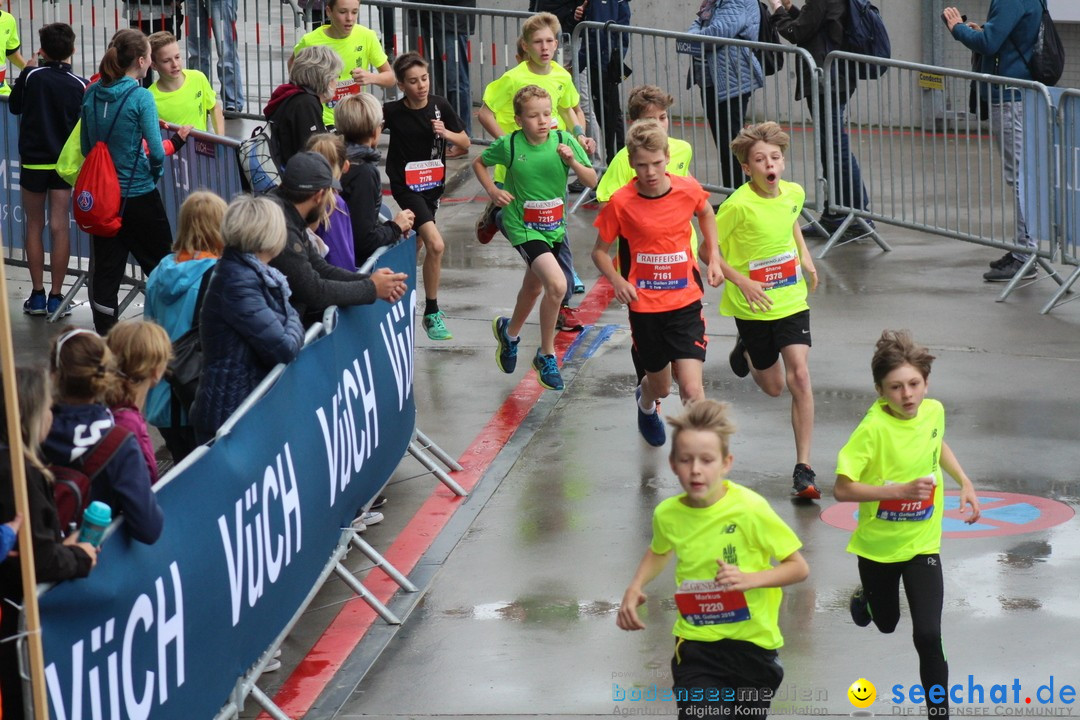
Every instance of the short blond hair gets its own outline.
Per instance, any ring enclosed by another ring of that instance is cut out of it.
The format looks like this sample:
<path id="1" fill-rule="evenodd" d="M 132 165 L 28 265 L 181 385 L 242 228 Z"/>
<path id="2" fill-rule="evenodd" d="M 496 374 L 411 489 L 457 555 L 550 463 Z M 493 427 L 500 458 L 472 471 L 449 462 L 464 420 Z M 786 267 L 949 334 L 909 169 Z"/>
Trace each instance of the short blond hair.
<path id="1" fill-rule="evenodd" d="M 270 198 L 241 194 L 234 198 L 229 204 L 222 223 L 222 233 L 225 246 L 247 253 L 271 252 L 275 255 L 279 254 L 285 246 L 287 232 L 284 214 L 280 206 Z"/>
<path id="2" fill-rule="evenodd" d="M 539 30 L 545 28 L 550 29 L 558 43 L 562 31 L 559 19 L 553 14 L 549 12 L 540 12 L 529 17 L 522 23 L 517 43 L 517 58 L 520 63 L 527 55 L 527 47 L 533 35 Z"/>
<path id="3" fill-rule="evenodd" d="M 383 113 L 381 104 L 369 93 L 362 92 L 354 95 L 350 95 L 338 103 L 333 112 L 335 129 L 344 137 L 347 142 L 360 143 L 368 141 L 373 138 L 383 122 Z"/>
<path id="4" fill-rule="evenodd" d="M 513 100 L 514 116 L 519 116 L 523 114 L 525 104 L 530 101 L 536 99 L 545 99 L 551 102 L 551 96 L 547 90 L 537 85 L 526 85 L 518 90 L 515 94 Z"/>
<path id="5" fill-rule="evenodd" d="M 668 423 L 673 427 L 671 453 L 671 458 L 675 457 L 677 442 L 680 433 L 686 430 L 702 431 L 715 433 L 720 441 L 721 452 L 725 457 L 729 454 L 730 444 L 730 439 L 736 430 L 736 426 L 730 415 L 730 404 L 709 399 L 703 399 L 692 404 L 677 416 L 668 418 Z"/>
<path id="6" fill-rule="evenodd" d="M 223 199 L 215 193 L 208 191 L 195 191 L 182 204 L 179 211 L 176 240 L 172 248 L 174 252 L 187 252 L 193 255 L 204 252 L 217 256 L 222 255 L 223 245 L 221 233 L 221 225 L 227 205 Z"/>
<path id="7" fill-rule="evenodd" d="M 174 43 L 178 43 L 177 38 L 171 32 L 163 31 L 159 31 L 152 34 L 148 37 L 151 49 L 151 58 L 155 63 L 157 60 L 156 56 L 158 51 L 167 46 Z"/>
<path id="8" fill-rule="evenodd" d="M 111 407 L 135 405 L 136 386 L 156 373 L 163 371 L 172 355 L 172 346 L 167 332 L 158 324 L 144 320 L 126 320 L 115 325 L 106 335 L 106 342 L 113 355 L 120 380 L 109 388 L 105 395 L 105 403 Z"/>
<path id="9" fill-rule="evenodd" d="M 668 136 L 659 122 L 652 118 L 634 121 L 631 125 L 626 135 L 626 146 L 629 158 L 632 163 L 635 153 L 641 150 L 653 152 L 658 151 L 669 152 Z"/>
<path id="10" fill-rule="evenodd" d="M 665 110 L 669 108 L 674 102 L 674 97 L 655 85 L 641 85 L 632 89 L 628 98 L 627 111 L 631 122 L 638 120 L 648 107 L 655 106 Z"/>
<path id="11" fill-rule="evenodd" d="M 782 153 L 786 154 L 790 141 L 789 136 L 784 132 L 779 124 L 773 121 L 767 121 L 742 128 L 737 136 L 731 143 L 730 148 L 740 163 L 746 163 L 750 151 L 756 143 L 763 142 L 779 147 Z"/>
<path id="12" fill-rule="evenodd" d="M 340 55 L 328 46 L 321 45 L 302 48 L 295 56 L 289 72 L 289 82 L 300 87 L 307 89 L 316 94 L 325 101 L 331 98 L 330 83 L 336 83 L 343 69 L 343 61 Z"/>

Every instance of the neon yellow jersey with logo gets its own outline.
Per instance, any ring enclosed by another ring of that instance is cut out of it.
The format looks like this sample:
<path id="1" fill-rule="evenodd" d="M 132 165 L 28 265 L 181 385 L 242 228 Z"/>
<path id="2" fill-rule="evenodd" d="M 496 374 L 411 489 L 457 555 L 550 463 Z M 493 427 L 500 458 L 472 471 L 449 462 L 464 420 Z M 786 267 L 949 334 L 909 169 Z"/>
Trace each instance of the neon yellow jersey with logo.
<path id="1" fill-rule="evenodd" d="M 164 91 L 160 89 L 158 82 L 153 83 L 149 89 L 154 99 L 160 119 L 179 126 L 190 125 L 197 130 L 206 131 L 208 127 L 207 117 L 217 102 L 216 94 L 205 75 L 197 70 L 183 69 L 183 74 L 185 79 L 183 85 L 175 91 Z"/>
<path id="2" fill-rule="evenodd" d="M 483 94 L 483 102 L 494 114 L 497 123 L 504 133 L 508 134 L 520 128 L 516 123 L 513 102 L 515 94 L 522 88 L 529 85 L 536 85 L 546 90 L 551 95 L 553 128 L 565 131 L 572 129 L 565 126 L 559 110 L 573 108 L 580 104 L 580 96 L 569 73 L 561 66 L 554 62 L 550 64 L 550 73 L 542 75 L 534 73 L 529 69 L 527 61 L 505 71 L 505 73 L 486 87 Z M 494 172 L 494 181 L 503 182 L 505 175 L 505 167 L 497 166 Z"/>
<path id="3" fill-rule="evenodd" d="M 337 103 L 349 95 L 361 92 L 363 87 L 351 79 L 353 69 L 358 68 L 374 71 L 388 62 L 388 58 L 376 33 L 367 27 L 355 25 L 348 37 L 339 39 L 328 36 L 327 32 L 331 26 L 325 25 L 305 34 L 294 47 L 294 56 L 305 47 L 324 45 L 334 50 L 343 60 L 343 68 L 338 80 L 338 85 L 333 99 L 324 105 L 323 116 L 324 125 L 330 126 L 334 124 L 333 109 Z"/>
<path id="4" fill-rule="evenodd" d="M 694 508 L 683 503 L 684 493 L 661 502 L 654 511 L 651 550 L 660 555 L 674 550 L 676 557 L 675 576 L 677 587 L 687 581 L 713 581 L 718 569 L 717 560 L 721 559 L 745 572 L 755 572 L 772 568 L 772 559 L 780 560 L 799 550 L 803 543 L 775 512 L 764 498 L 752 490 L 729 480 L 723 480 L 726 490 L 722 498 L 708 508 Z M 757 588 L 743 593 L 749 617 L 738 621 L 701 625 L 692 624 L 682 613 L 675 623 L 673 633 L 676 637 L 707 642 L 729 639 L 751 642 L 765 649 L 776 649 L 784 644 L 778 624 L 778 615 L 783 593 L 781 588 Z"/>
<path id="5" fill-rule="evenodd" d="M 613 157 L 595 189 L 598 202 L 608 202 L 615 192 L 631 182 L 636 176 L 636 171 L 631 167 L 627 149 L 624 147 Z M 693 154 L 693 149 L 690 143 L 677 138 L 669 138 L 669 149 L 670 161 L 665 169 L 669 174 L 679 176 L 688 176 Z M 697 257 L 699 240 L 695 227 L 691 221 L 691 246 L 695 257 Z"/>
<path id="6" fill-rule="evenodd" d="M 21 45 L 16 22 L 14 16 L 6 12 L 0 12 L 0 49 L 4 50 L 4 60 L 0 68 L 0 96 L 10 95 L 11 91 L 10 85 L 7 81 L 8 54 L 17 51 Z"/>
<path id="7" fill-rule="evenodd" d="M 805 192 L 799 184 L 780 180 L 778 197 L 764 199 L 754 191 L 750 182 L 745 183 L 724 201 L 717 212 L 716 220 L 720 250 L 726 262 L 743 275 L 762 282 L 773 303 L 769 311 L 753 312 L 741 291 L 732 282 L 725 282 L 719 310 L 722 315 L 748 320 L 778 320 L 808 309 L 807 291 L 793 230 L 803 207 Z"/>
<path id="8" fill-rule="evenodd" d="M 936 486 L 930 501 L 888 501 L 859 503 L 858 524 L 847 547 L 848 552 L 882 563 L 906 561 L 917 555 L 938 553 L 940 549 L 944 506 L 943 476 L 939 464 L 945 429 L 945 413 L 941 402 L 931 399 L 924 399 L 915 418 L 901 419 L 887 413 L 885 399 L 879 398 L 867 412 L 838 455 L 836 472 L 856 482 L 877 486 L 893 483 L 907 483 L 922 477 L 935 476 Z"/>

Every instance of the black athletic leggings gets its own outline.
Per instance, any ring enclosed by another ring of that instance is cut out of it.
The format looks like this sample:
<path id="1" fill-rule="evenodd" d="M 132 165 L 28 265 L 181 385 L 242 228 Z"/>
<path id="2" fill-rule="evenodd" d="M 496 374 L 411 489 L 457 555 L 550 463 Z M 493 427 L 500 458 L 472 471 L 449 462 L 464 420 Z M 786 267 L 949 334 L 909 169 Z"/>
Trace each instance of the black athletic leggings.
<path id="1" fill-rule="evenodd" d="M 899 595 L 899 584 L 902 578 L 912 617 L 914 644 L 919 656 L 921 682 L 927 693 L 928 716 L 935 718 L 948 718 L 949 709 L 947 693 L 941 703 L 931 703 L 928 690 L 936 684 L 948 691 L 948 666 L 942 645 L 941 624 L 943 601 L 943 581 L 940 557 L 936 554 L 916 556 L 905 562 L 883 563 L 858 557 L 858 569 L 874 625 L 883 633 L 893 633 L 900 618 Z"/>

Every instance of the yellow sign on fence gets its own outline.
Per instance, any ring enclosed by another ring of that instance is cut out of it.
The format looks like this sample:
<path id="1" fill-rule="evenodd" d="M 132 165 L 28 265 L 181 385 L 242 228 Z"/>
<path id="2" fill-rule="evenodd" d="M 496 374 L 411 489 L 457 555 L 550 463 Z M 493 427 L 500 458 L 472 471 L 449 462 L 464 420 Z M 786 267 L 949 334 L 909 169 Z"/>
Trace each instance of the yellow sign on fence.
<path id="1" fill-rule="evenodd" d="M 936 90 L 944 90 L 944 75 L 925 72 L 920 72 L 918 80 L 919 86 L 925 89 Z"/>

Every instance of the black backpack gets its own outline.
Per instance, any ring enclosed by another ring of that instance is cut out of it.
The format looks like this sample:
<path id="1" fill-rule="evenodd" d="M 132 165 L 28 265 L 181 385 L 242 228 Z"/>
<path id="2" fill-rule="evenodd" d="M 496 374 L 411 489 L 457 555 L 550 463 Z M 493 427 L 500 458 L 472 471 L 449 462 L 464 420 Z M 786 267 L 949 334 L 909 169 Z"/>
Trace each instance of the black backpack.
<path id="1" fill-rule="evenodd" d="M 849 52 L 886 59 L 891 59 L 891 44 L 888 34 L 877 7 L 866 0 L 848 0 L 848 11 L 844 29 L 844 37 L 842 50 Z M 862 63 L 857 63 L 857 78 L 862 79 L 876 79 L 887 71 L 887 66 Z"/>
<path id="2" fill-rule="evenodd" d="M 167 366 L 166 377 L 171 389 L 170 407 L 172 427 L 181 427 L 181 410 L 189 415 L 196 395 L 203 368 L 203 354 L 200 336 L 200 315 L 205 295 L 212 276 L 216 268 L 216 264 L 205 271 L 201 279 L 190 329 L 172 343 L 173 355 Z"/>
<path id="3" fill-rule="evenodd" d="M 1010 40 L 1025 63 L 1034 81 L 1053 87 L 1060 79 L 1063 73 L 1065 64 L 1065 55 L 1062 43 L 1045 2 L 1041 6 L 1043 10 L 1035 41 L 1032 46 L 1031 59 L 1025 58 L 1023 54 L 1010 36 Z"/>
<path id="4" fill-rule="evenodd" d="M 765 3 L 759 1 L 760 24 L 757 42 L 780 44 L 780 36 L 771 21 L 771 14 Z M 773 75 L 783 68 L 784 62 L 784 54 L 779 52 L 772 52 L 764 50 L 755 50 L 754 52 L 765 76 Z"/>

